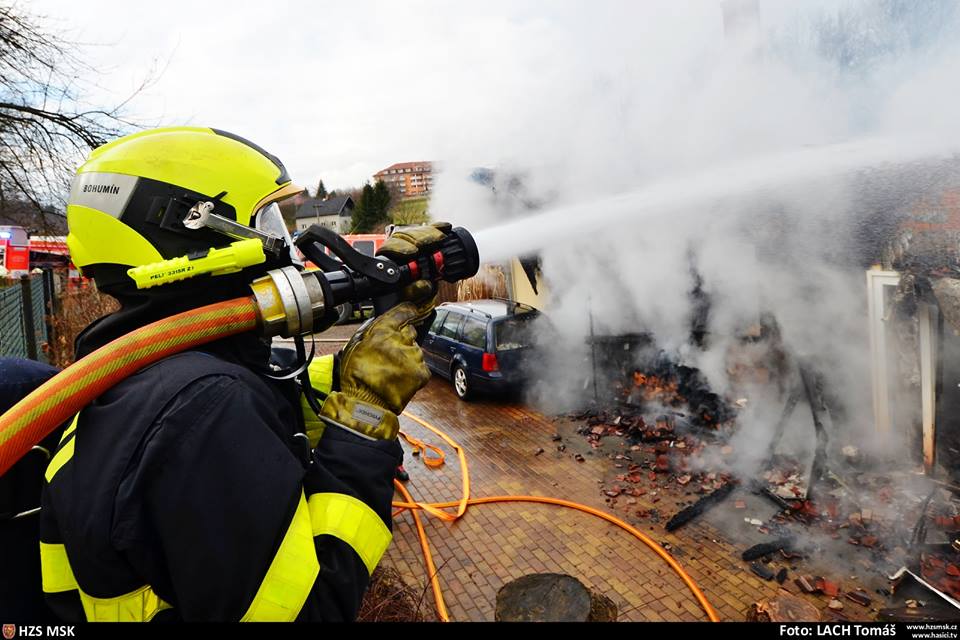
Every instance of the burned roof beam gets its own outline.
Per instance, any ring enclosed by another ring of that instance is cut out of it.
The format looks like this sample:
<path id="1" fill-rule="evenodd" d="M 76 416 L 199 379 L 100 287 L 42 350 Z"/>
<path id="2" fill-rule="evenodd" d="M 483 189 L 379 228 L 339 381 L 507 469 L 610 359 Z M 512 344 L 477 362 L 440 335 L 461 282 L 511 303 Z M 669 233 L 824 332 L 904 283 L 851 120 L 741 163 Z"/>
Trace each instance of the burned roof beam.
<path id="1" fill-rule="evenodd" d="M 685 508 L 672 517 L 665 525 L 665 529 L 669 532 L 676 530 L 698 517 L 727 498 L 733 491 L 735 487 L 735 482 L 731 481 L 700 499 L 692 505 Z"/>

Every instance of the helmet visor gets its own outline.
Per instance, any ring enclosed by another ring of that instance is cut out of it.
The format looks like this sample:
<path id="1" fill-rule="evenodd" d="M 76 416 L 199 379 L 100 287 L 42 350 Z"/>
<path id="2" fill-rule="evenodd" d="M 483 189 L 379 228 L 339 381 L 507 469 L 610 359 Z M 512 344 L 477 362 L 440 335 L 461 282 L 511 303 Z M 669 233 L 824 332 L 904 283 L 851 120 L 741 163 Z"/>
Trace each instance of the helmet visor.
<path id="1" fill-rule="evenodd" d="M 283 239 L 289 251 L 292 263 L 302 267 L 302 262 L 299 257 L 283 218 L 279 205 L 275 201 L 263 207 L 256 212 L 254 221 L 255 229 L 263 233 L 279 238 Z"/>

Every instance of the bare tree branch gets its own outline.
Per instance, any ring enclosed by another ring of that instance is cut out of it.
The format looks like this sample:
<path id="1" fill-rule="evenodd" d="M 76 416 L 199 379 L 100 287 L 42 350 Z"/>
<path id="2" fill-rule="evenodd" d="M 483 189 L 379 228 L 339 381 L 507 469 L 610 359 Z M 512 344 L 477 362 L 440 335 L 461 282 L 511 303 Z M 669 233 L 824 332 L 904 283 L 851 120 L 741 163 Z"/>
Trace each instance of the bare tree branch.
<path id="1" fill-rule="evenodd" d="M 39 19 L 26 12 L 21 6 L 0 0 L 0 213 L 30 218 L 33 211 L 33 224 L 24 225 L 47 235 L 57 235 L 44 227 L 52 209 L 62 209 L 69 182 L 78 161 L 88 152 L 109 140 L 137 128 L 138 124 L 125 117 L 122 111 L 151 81 L 148 77 L 132 94 L 115 106 L 107 108 L 85 104 L 80 78 L 96 77 L 97 72 L 73 55 L 74 44 L 44 29 Z"/>

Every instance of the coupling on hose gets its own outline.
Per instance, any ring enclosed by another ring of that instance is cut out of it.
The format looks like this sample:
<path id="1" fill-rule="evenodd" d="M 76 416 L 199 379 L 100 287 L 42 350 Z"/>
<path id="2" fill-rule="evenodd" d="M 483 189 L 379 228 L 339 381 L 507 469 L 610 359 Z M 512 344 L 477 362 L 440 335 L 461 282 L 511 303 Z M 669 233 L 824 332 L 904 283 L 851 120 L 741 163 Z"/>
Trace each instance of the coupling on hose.
<path id="1" fill-rule="evenodd" d="M 325 303 L 330 299 L 329 286 L 324 279 L 315 277 L 314 272 L 302 272 L 292 265 L 268 271 L 267 275 L 254 281 L 251 285 L 258 310 L 258 325 L 262 334 L 267 337 L 279 336 L 288 338 L 320 331 L 329 327 L 335 317 L 331 318 L 333 308 Z"/>

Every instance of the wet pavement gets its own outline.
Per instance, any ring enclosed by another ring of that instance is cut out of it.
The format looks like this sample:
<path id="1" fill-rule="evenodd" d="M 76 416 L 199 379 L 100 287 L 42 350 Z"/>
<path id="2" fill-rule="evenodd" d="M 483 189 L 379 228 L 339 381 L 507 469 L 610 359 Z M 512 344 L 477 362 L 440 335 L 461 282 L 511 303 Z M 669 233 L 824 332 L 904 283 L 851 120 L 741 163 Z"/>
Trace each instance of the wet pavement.
<path id="1" fill-rule="evenodd" d="M 647 493 L 639 497 L 607 497 L 600 488 L 620 472 L 612 450 L 594 450 L 574 431 L 576 425 L 563 419 L 555 421 L 517 403 L 494 399 L 463 403 L 455 397 L 448 382 L 434 378 L 407 409 L 445 432 L 466 450 L 473 497 L 519 494 L 547 496 L 579 502 L 623 518 L 660 543 L 665 544 L 706 595 L 723 620 L 743 620 L 746 609 L 757 600 L 775 595 L 780 585 L 755 576 L 739 554 L 754 541 L 730 540 L 715 524 L 720 513 L 733 510 L 732 502 L 670 534 L 662 526 L 684 504 L 696 498 L 672 487 L 659 487 L 652 478 Z M 506 583 L 528 573 L 553 572 L 570 574 L 615 601 L 621 621 L 706 620 L 705 614 L 681 579 L 656 554 L 628 533 L 593 516 L 555 506 L 521 503 L 474 505 L 454 524 L 423 515 L 450 618 L 461 621 L 493 621 L 496 593 Z M 410 419 L 401 418 L 402 429 L 414 437 L 443 447 L 447 465 L 432 470 L 410 455 L 409 445 L 404 444 L 410 491 L 416 500 L 435 503 L 460 498 L 460 468 L 456 455 L 434 435 Z M 432 612 L 434 606 L 412 517 L 406 512 L 395 519 L 394 540 L 383 561 L 423 590 L 423 606 Z M 846 601 L 842 612 L 826 611 L 828 597 L 806 596 L 828 619 L 872 619 L 871 609 Z M 798 595 L 792 570 L 783 588 Z M 742 520 L 743 510 L 733 515 Z"/>

